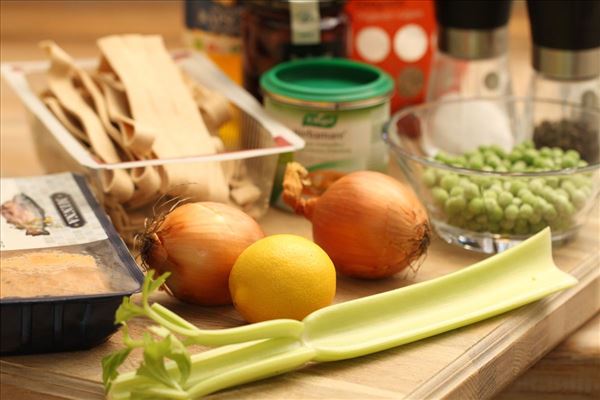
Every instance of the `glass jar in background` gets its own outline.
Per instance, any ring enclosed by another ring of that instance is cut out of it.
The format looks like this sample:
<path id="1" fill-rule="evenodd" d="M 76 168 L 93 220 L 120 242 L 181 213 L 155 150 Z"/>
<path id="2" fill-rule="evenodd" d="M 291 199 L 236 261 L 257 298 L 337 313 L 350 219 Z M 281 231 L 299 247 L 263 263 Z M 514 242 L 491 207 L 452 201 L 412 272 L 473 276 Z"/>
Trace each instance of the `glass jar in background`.
<path id="1" fill-rule="evenodd" d="M 242 19 L 242 34 L 243 46 L 242 71 L 244 87 L 258 99 L 262 101 L 259 81 L 262 74 L 274 66 L 284 61 L 301 58 L 326 56 L 333 57 L 345 57 L 347 53 L 347 44 L 348 22 L 344 10 L 345 0 L 305 0 L 301 1 L 287 0 L 258 0 L 245 3 L 246 7 Z"/>
<path id="2" fill-rule="evenodd" d="M 185 37 L 188 47 L 204 53 L 230 78 L 240 85 L 242 81 L 242 69 L 241 65 L 242 45 L 240 22 L 243 8 L 243 2 L 239 0 L 185 0 L 184 9 L 186 28 Z M 240 130 L 239 113 L 232 105 L 231 110 L 232 119 L 219 128 L 219 134 L 227 148 L 238 148 L 240 139 Z"/>
<path id="3" fill-rule="evenodd" d="M 184 8 L 186 29 L 185 38 L 188 47 L 204 52 L 214 62 L 235 82 L 241 83 L 241 62 L 242 44 L 240 23 L 243 6 L 242 2 L 235 0 L 185 0 Z"/>

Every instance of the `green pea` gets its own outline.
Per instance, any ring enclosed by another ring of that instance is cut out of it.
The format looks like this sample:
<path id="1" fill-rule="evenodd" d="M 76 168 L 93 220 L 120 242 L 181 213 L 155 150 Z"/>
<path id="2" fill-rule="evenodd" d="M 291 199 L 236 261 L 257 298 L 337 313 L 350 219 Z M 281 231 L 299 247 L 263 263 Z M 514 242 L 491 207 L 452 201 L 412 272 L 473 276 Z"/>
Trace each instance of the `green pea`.
<path id="1" fill-rule="evenodd" d="M 539 202 L 538 197 L 532 194 L 528 194 L 527 196 L 521 197 L 524 203 L 527 204 L 528 204 L 535 208 L 539 206 L 540 203 Z"/>
<path id="2" fill-rule="evenodd" d="M 517 195 L 520 190 L 527 187 L 527 185 L 521 180 L 513 180 L 511 183 L 510 191 L 513 195 Z"/>
<path id="3" fill-rule="evenodd" d="M 468 164 L 469 168 L 477 170 L 481 170 L 483 168 L 484 164 L 484 160 L 482 156 L 478 154 L 475 155 L 469 158 Z"/>
<path id="4" fill-rule="evenodd" d="M 484 198 L 488 198 L 497 199 L 498 195 L 498 192 L 494 190 L 488 189 L 483 192 L 483 196 Z"/>
<path id="5" fill-rule="evenodd" d="M 467 199 L 471 199 L 476 197 L 479 196 L 479 188 L 476 184 L 469 182 L 469 183 L 464 185 L 463 187 L 464 191 L 464 194 Z"/>
<path id="6" fill-rule="evenodd" d="M 533 164 L 535 160 L 539 155 L 537 150 L 530 148 L 529 148 L 524 151 L 523 156 L 523 160 L 529 165 L 533 165 Z"/>
<path id="7" fill-rule="evenodd" d="M 574 183 L 570 180 L 566 179 L 560 182 L 560 188 L 565 190 L 569 192 L 569 193 L 574 190 L 576 189 L 576 187 Z"/>
<path id="8" fill-rule="evenodd" d="M 544 157 L 551 157 L 553 156 L 553 152 L 552 149 L 546 146 L 544 146 L 539 149 L 539 151 L 540 155 Z"/>
<path id="9" fill-rule="evenodd" d="M 440 184 L 442 188 L 448 191 L 449 191 L 455 186 L 458 184 L 458 176 L 454 174 L 448 174 L 441 179 Z"/>
<path id="10" fill-rule="evenodd" d="M 485 157 L 485 161 L 487 166 L 489 166 L 493 168 L 496 168 L 503 164 L 501 160 L 496 154 L 492 153 L 488 153 Z"/>
<path id="11" fill-rule="evenodd" d="M 516 220 L 519 214 L 519 207 L 516 205 L 512 204 L 508 206 L 507 206 L 504 211 L 505 218 L 508 220 Z"/>
<path id="12" fill-rule="evenodd" d="M 436 183 L 437 177 L 434 169 L 427 169 L 423 172 L 422 179 L 423 183 L 428 187 L 433 187 Z"/>
<path id="13" fill-rule="evenodd" d="M 525 197 L 532 195 L 532 193 L 527 187 L 523 187 L 518 191 L 517 196 L 524 200 L 524 196 Z"/>
<path id="14" fill-rule="evenodd" d="M 546 179 L 546 185 L 551 187 L 552 188 L 557 188 L 559 183 L 559 178 L 557 177 L 552 176 L 547 178 Z"/>
<path id="15" fill-rule="evenodd" d="M 498 203 L 501 207 L 505 207 L 509 205 L 510 204 L 512 204 L 513 196 L 510 192 L 506 191 L 504 191 L 499 194 L 498 199 Z"/>
<path id="16" fill-rule="evenodd" d="M 513 172 L 524 172 L 527 168 L 527 164 L 523 161 L 519 160 L 512 165 L 510 169 Z"/>
<path id="17" fill-rule="evenodd" d="M 539 168 L 542 170 L 552 170 L 555 168 L 555 164 L 553 160 L 549 158 L 545 158 L 541 157 L 534 160 L 534 166 Z"/>
<path id="18" fill-rule="evenodd" d="M 485 208 L 483 200 L 481 197 L 475 197 L 469 201 L 468 210 L 476 214 L 481 214 L 484 210 Z"/>
<path id="19" fill-rule="evenodd" d="M 562 214 L 568 214 L 571 205 L 568 200 L 563 197 L 559 196 L 556 196 L 555 201 L 553 202 L 558 212 Z"/>
<path id="20" fill-rule="evenodd" d="M 490 220 L 494 222 L 498 222 L 502 220 L 504 215 L 503 209 L 498 205 L 494 206 L 491 211 L 488 211 L 488 215 Z"/>
<path id="21" fill-rule="evenodd" d="M 450 191 L 450 196 L 453 197 L 463 197 L 464 195 L 464 191 L 463 187 L 459 186 L 454 186 Z"/>
<path id="22" fill-rule="evenodd" d="M 552 221 L 556 219 L 558 215 L 558 214 L 554 206 L 550 204 L 548 204 L 548 206 L 544 208 L 542 214 L 543 218 L 547 221 Z"/>
<path id="23" fill-rule="evenodd" d="M 445 205 L 445 203 L 449 196 L 447 191 L 440 187 L 435 187 L 431 189 L 432 196 L 435 202 L 441 205 Z"/>
<path id="24" fill-rule="evenodd" d="M 552 149 L 552 153 L 554 157 L 562 157 L 564 153 L 562 149 L 559 147 L 553 147 Z"/>
<path id="25" fill-rule="evenodd" d="M 576 161 L 579 161 L 580 159 L 580 154 L 576 151 L 572 149 L 568 149 L 564 154 L 564 158 L 567 158 L 572 159 Z"/>
<path id="26" fill-rule="evenodd" d="M 524 202 L 518 197 L 514 197 L 512 201 L 512 204 L 519 206 Z"/>
<path id="27" fill-rule="evenodd" d="M 544 179 L 540 178 L 533 178 L 529 183 L 529 187 L 532 192 L 538 195 L 542 195 L 545 186 L 545 182 Z"/>
<path id="28" fill-rule="evenodd" d="M 490 172 L 494 171 L 494 168 L 490 166 L 486 165 L 481 168 L 482 171 Z"/>
<path id="29" fill-rule="evenodd" d="M 501 164 L 496 167 L 495 166 L 495 171 L 498 172 L 507 172 L 510 170 L 507 167 Z"/>
<path id="30" fill-rule="evenodd" d="M 533 208 L 531 205 L 527 204 L 522 204 L 519 210 L 519 218 L 526 220 L 528 220 L 533 214 Z"/>
<path id="31" fill-rule="evenodd" d="M 586 197 L 585 192 L 581 189 L 576 189 L 571 192 L 571 200 L 574 206 L 578 208 L 581 208 L 585 205 L 586 201 Z"/>
<path id="32" fill-rule="evenodd" d="M 573 168 L 577 166 L 578 162 L 579 161 L 571 158 L 563 158 L 560 165 L 563 168 Z"/>
<path id="33" fill-rule="evenodd" d="M 578 160 L 577 167 L 582 168 L 588 166 L 588 163 L 584 160 L 580 160 L 579 162 Z"/>
<path id="34" fill-rule="evenodd" d="M 568 202 L 564 205 L 564 209 L 563 213 L 565 216 L 569 216 L 573 215 L 576 211 L 575 207 L 569 202 Z"/>
<path id="35" fill-rule="evenodd" d="M 466 200 L 462 197 L 451 197 L 446 201 L 445 205 L 445 209 L 446 211 L 449 215 L 454 215 L 458 214 L 464 209 L 466 205 Z"/>
<path id="36" fill-rule="evenodd" d="M 523 156 L 522 152 L 519 150 L 514 150 L 509 154 L 508 155 L 508 160 L 512 162 L 513 163 L 515 163 L 521 160 Z"/>
<path id="37" fill-rule="evenodd" d="M 569 198 L 569 193 L 565 190 L 561 188 L 557 188 L 554 192 L 555 194 L 560 196 L 568 200 Z"/>
<path id="38" fill-rule="evenodd" d="M 443 163 L 447 163 L 449 159 L 449 157 L 446 153 L 439 151 L 434 157 L 434 159 Z"/>
<path id="39" fill-rule="evenodd" d="M 454 166 L 455 167 L 462 168 L 467 166 L 467 162 L 465 157 L 461 156 L 455 158 L 450 161 L 450 165 Z"/>

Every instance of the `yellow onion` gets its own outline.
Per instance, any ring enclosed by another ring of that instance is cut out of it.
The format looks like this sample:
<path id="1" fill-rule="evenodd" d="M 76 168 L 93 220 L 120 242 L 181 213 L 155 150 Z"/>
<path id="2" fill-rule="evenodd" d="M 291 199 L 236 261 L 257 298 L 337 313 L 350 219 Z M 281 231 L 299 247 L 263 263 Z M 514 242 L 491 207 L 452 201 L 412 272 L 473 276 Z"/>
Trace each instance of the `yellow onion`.
<path id="1" fill-rule="evenodd" d="M 411 189 L 393 178 L 381 173 L 369 171 L 360 171 L 351 173 L 340 178 L 331 184 L 321 196 L 305 198 L 302 194 L 311 193 L 305 189 L 311 184 L 306 170 L 299 163 L 289 163 L 286 169 L 283 198 L 297 213 L 303 215 L 312 222 L 313 240 L 327 252 L 340 273 L 354 277 L 373 279 L 391 276 L 411 265 L 425 253 L 430 241 L 430 227 L 426 211 Z"/>
<path id="2" fill-rule="evenodd" d="M 231 303 L 228 282 L 230 271 L 240 253 L 257 240 L 264 237 L 264 233 L 255 220 L 243 212 L 231 206 L 212 202 L 196 202 L 182 205 L 169 212 L 166 216 L 159 216 L 146 232 L 141 240 L 141 256 L 146 267 L 155 270 L 160 274 L 167 272 L 171 273 L 165 284 L 175 297 L 187 302 L 205 305 L 222 305 Z"/>

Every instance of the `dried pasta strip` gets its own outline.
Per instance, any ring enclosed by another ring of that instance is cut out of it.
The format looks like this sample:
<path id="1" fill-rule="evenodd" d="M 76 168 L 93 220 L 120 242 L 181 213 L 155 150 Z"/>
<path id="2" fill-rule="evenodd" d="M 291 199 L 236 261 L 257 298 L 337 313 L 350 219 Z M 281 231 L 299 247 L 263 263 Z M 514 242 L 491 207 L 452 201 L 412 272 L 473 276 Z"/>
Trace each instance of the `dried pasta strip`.
<path id="1" fill-rule="evenodd" d="M 115 148 L 94 111 L 79 94 L 71 78 L 75 76 L 80 77 L 86 73 L 74 66 L 71 57 L 53 42 L 43 42 L 40 46 L 47 51 L 51 59 L 51 64 L 48 74 L 48 82 L 50 91 L 54 94 L 65 110 L 78 118 L 87 134 L 92 150 L 103 162 L 112 163 L 120 162 L 121 160 Z M 129 200 L 133 195 L 134 187 L 132 180 L 124 170 L 106 170 L 100 172 L 100 179 L 104 193 L 110 194 L 122 202 Z"/>
<path id="2" fill-rule="evenodd" d="M 60 103 L 55 97 L 51 96 L 47 96 L 42 99 L 47 107 L 54 113 L 57 118 L 66 129 L 76 138 L 81 141 L 84 145 L 89 147 L 90 145 L 89 139 L 79 126 L 77 126 L 72 116 L 67 115 L 67 111 L 63 109 Z"/>
<path id="3" fill-rule="evenodd" d="M 145 127 L 138 123 L 132 119 L 128 107 L 127 95 L 121 82 L 117 81 L 108 74 L 97 74 L 97 81 L 100 85 L 104 93 L 109 119 L 120 127 L 122 137 L 123 145 L 133 153 L 140 157 L 152 156 L 152 147 L 156 134 L 151 127 Z"/>
<path id="4" fill-rule="evenodd" d="M 157 134 L 152 150 L 158 158 L 174 158 L 215 153 L 209 134 L 198 112 L 195 104 L 183 81 L 181 74 L 168 54 L 160 37 L 154 36 L 127 35 L 125 36 L 112 36 L 100 39 L 98 44 L 106 61 L 125 86 L 132 116 L 135 121 L 154 128 Z M 183 164 L 167 164 L 164 169 L 163 191 L 173 195 L 179 195 L 198 200 L 226 200 L 228 196 L 228 188 L 219 163 L 204 163 L 192 166 Z"/>
<path id="5" fill-rule="evenodd" d="M 194 99 L 197 104 L 207 128 L 214 133 L 224 124 L 232 119 L 232 112 L 230 103 L 226 97 L 214 91 L 207 89 L 191 79 L 186 77 L 186 82 L 192 92 Z"/>
<path id="6" fill-rule="evenodd" d="M 143 159 L 147 156 L 152 157 L 151 147 L 154 140 L 154 133 L 149 133 L 151 130 L 145 130 L 146 134 L 140 134 L 139 131 L 135 135 L 133 127 L 135 123 L 127 114 L 126 96 L 119 86 L 117 81 L 105 79 L 98 79 L 105 95 L 107 114 L 107 121 L 104 122 L 112 126 L 111 121 L 116 121 L 120 127 L 120 132 L 125 147 L 132 153 L 137 155 L 138 159 Z M 155 199 L 159 194 L 162 185 L 161 183 L 162 179 L 159 171 L 154 167 L 144 167 L 142 168 L 137 168 L 131 171 L 131 176 L 136 188 L 134 195 L 127 203 L 128 208 L 137 208 L 147 204 Z"/>

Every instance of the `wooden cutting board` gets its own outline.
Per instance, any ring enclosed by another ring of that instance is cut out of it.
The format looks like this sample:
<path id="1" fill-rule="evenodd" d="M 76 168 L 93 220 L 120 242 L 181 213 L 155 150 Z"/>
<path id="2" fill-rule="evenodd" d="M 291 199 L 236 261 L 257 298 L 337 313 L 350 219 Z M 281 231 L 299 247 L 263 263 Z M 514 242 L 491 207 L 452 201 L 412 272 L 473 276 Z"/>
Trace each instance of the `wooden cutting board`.
<path id="1" fill-rule="evenodd" d="M 600 216 L 596 211 L 575 240 L 555 250 L 554 255 L 557 265 L 577 277 L 581 282 L 575 287 L 501 316 L 418 342 L 359 358 L 340 362 L 312 364 L 291 373 L 214 394 L 212 398 L 234 399 L 331 398 L 388 398 L 436 398 L 479 399 L 492 397 L 578 327 L 600 310 Z M 103 399 L 100 359 L 121 346 L 121 336 L 118 332 L 106 343 L 88 351 L 39 355 L 4 357 L 0 359 L 3 395 L 8 399 Z M 448 245 L 436 238 L 431 245 L 427 258 L 416 275 L 411 272 L 388 280 L 372 281 L 339 278 L 336 303 L 397 288 L 452 272 L 480 260 L 486 256 Z M 162 293 L 153 298 L 199 326 L 206 328 L 220 328 L 236 326 L 244 323 L 232 307 L 200 307 L 183 304 Z M 271 210 L 261 222 L 267 234 L 286 232 L 310 237 L 310 224 L 302 218 L 276 210 Z M 139 322 L 134 325 L 134 333 L 143 327 Z M 130 361 L 124 368 L 134 368 Z"/>

